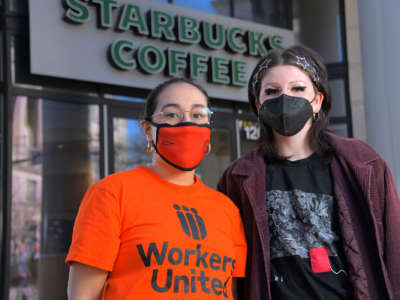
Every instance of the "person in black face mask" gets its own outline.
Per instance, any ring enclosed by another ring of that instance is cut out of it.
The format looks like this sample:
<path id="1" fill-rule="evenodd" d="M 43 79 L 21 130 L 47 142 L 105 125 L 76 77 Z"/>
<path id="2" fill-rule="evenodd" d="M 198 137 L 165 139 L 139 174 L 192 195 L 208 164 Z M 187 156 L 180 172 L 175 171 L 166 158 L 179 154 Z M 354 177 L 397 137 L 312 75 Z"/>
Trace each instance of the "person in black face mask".
<path id="1" fill-rule="evenodd" d="M 272 50 L 260 60 L 251 75 L 248 86 L 249 104 L 260 121 L 261 135 L 258 147 L 230 165 L 220 180 L 217 188 L 230 197 L 241 210 L 248 244 L 248 260 L 246 278 L 238 282 L 239 295 L 247 299 L 257 300 L 266 299 L 294 300 L 301 299 L 334 300 L 367 299 L 378 300 L 400 299 L 400 274 L 397 267 L 400 263 L 400 202 L 390 170 L 384 160 L 369 146 L 361 141 L 337 136 L 328 131 L 328 115 L 331 103 L 327 72 L 320 56 L 312 50 L 302 46 L 296 46 L 286 49 Z"/>

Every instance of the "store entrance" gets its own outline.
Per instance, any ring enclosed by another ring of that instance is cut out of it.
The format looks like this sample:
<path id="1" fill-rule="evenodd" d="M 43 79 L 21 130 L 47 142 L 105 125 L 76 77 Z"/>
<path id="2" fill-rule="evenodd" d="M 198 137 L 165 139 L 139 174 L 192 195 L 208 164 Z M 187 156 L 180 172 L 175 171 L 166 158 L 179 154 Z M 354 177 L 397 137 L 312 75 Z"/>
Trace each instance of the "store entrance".
<path id="1" fill-rule="evenodd" d="M 142 113 L 145 105 L 137 103 L 133 103 L 127 107 L 109 106 L 108 131 L 108 142 L 106 148 L 105 154 L 108 158 L 106 161 L 106 170 L 105 175 L 131 169 L 141 165 L 147 165 L 151 163 L 151 157 L 147 153 L 147 141 L 141 127 L 140 122 L 142 119 Z"/>
<path id="2" fill-rule="evenodd" d="M 142 114 L 144 107 L 144 103 L 130 103 L 129 107 L 109 106 L 108 113 L 108 141 L 107 145 L 108 151 L 104 151 L 107 158 L 106 175 L 117 172 L 130 169 L 140 165 L 147 165 L 151 163 L 151 158 L 147 153 L 147 142 L 140 125 Z M 246 152 L 256 143 L 248 137 L 256 137 L 255 133 L 245 135 L 247 131 L 250 132 L 249 125 L 256 124 L 251 122 L 249 117 L 243 118 L 229 112 L 222 112 L 217 109 L 213 113 L 211 143 L 211 152 L 202 162 L 197 168 L 196 173 L 208 186 L 215 188 L 221 175 L 230 162 Z"/>

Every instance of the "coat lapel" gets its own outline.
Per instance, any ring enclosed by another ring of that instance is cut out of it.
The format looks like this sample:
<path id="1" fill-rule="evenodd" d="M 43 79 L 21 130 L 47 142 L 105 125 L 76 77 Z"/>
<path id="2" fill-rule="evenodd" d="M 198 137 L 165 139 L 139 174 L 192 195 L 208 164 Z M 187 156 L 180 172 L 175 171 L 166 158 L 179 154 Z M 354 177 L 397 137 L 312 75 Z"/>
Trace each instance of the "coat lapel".
<path id="1" fill-rule="evenodd" d="M 242 160 L 232 171 L 232 173 L 243 177 L 243 188 L 248 198 L 255 220 L 264 258 L 264 267 L 267 280 L 266 286 L 268 290 L 268 294 L 270 294 L 269 288 L 270 284 L 270 251 L 268 218 L 266 204 L 266 185 L 265 181 L 266 175 L 266 165 L 260 149 L 255 150 L 247 159 Z"/>

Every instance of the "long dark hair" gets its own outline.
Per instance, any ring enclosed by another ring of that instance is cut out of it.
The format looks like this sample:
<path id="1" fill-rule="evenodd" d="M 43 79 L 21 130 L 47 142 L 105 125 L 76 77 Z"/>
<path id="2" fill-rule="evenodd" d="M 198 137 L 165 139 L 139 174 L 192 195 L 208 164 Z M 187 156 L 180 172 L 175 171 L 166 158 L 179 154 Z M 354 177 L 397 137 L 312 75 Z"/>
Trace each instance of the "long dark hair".
<path id="1" fill-rule="evenodd" d="M 160 84 L 151 91 L 148 96 L 147 99 L 145 106 L 143 119 L 146 120 L 150 120 L 152 116 L 153 115 L 158 103 L 158 97 L 163 90 L 164 90 L 171 85 L 178 83 L 184 83 L 189 84 L 195 87 L 200 90 L 205 97 L 207 102 L 208 107 L 209 105 L 209 98 L 207 93 L 204 88 L 197 84 L 187 79 L 183 78 L 173 78 L 171 79 L 166 81 Z"/>
<path id="2" fill-rule="evenodd" d="M 320 55 L 312 50 L 306 47 L 298 45 L 285 49 L 275 49 L 268 52 L 258 63 L 254 69 L 250 78 L 248 86 L 248 97 L 251 108 L 258 118 L 258 112 L 257 105 L 260 92 L 262 78 L 267 74 L 270 68 L 281 65 L 291 65 L 299 68 L 306 72 L 310 79 L 316 92 L 321 92 L 324 97 L 321 109 L 317 117 L 312 123 L 309 135 L 311 146 L 318 156 L 324 160 L 328 160 L 331 158 L 333 151 L 328 141 L 327 135 L 325 133 L 329 124 L 328 116 L 331 106 L 331 94 L 328 82 L 328 77 L 327 70 Z M 266 160 L 272 163 L 280 163 L 288 158 L 280 155 L 277 149 L 274 135 L 271 127 L 260 123 L 261 132 L 259 142 Z M 308 64 L 305 69 L 297 63 L 299 57 L 305 60 Z M 259 68 L 261 65 L 268 66 Z"/>

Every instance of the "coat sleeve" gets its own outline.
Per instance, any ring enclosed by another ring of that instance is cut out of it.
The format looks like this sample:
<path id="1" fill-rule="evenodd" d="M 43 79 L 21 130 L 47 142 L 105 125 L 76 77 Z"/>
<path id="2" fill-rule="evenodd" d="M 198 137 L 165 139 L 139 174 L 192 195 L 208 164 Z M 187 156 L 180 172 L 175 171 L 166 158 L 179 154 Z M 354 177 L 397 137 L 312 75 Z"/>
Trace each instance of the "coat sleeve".
<path id="1" fill-rule="evenodd" d="M 232 165 L 226 169 L 224 173 L 221 177 L 217 186 L 218 190 L 229 197 L 239 209 L 241 216 L 244 222 L 243 215 L 242 204 L 240 187 L 241 187 L 240 181 L 240 177 L 232 174 Z M 245 286 L 245 282 L 246 278 L 245 277 L 237 278 L 237 287 L 238 299 L 246 299 L 245 294 L 246 290 Z M 248 277 L 248 273 L 249 269 L 248 267 L 249 257 L 249 252 L 252 248 L 252 246 L 247 240 L 248 246 L 247 255 L 246 262 L 247 260 L 246 271 L 246 277 Z M 248 229 L 246 235 L 248 238 Z M 246 232 L 246 225 L 245 230 Z"/>
<path id="2" fill-rule="evenodd" d="M 383 220 L 385 236 L 384 243 L 385 250 L 384 252 L 384 256 L 393 293 L 393 299 L 400 300 L 400 226 L 400 201 L 390 169 L 385 162 L 384 167 L 384 209 Z"/>
<path id="3" fill-rule="evenodd" d="M 240 195 L 241 197 L 241 192 L 238 188 L 240 187 L 239 179 L 235 176 L 233 176 L 231 172 L 232 168 L 232 165 L 226 169 L 224 173 L 221 177 L 217 186 L 217 190 L 228 196 L 235 204 L 239 209 L 241 212 L 241 202 Z"/>

